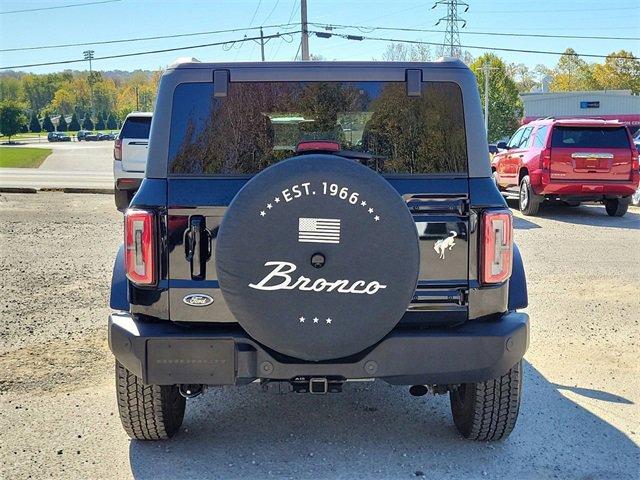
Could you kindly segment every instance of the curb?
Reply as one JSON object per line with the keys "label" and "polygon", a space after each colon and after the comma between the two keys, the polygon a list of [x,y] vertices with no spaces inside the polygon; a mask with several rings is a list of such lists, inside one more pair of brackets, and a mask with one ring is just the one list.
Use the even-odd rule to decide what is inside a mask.
{"label": "curb", "polygon": [[53,188],[39,188],[17,187],[0,187],[0,193],[28,193],[32,194],[40,192],[56,192],[69,193],[92,194],[114,194],[114,189],[106,188],[81,188],[75,187]]}

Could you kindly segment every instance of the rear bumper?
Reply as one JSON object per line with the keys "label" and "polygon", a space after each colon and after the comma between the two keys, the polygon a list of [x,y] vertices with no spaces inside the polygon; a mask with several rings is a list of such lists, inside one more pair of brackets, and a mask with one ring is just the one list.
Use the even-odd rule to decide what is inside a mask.
{"label": "rear bumper", "polygon": [[502,316],[501,320],[489,322],[470,322],[460,327],[394,331],[365,352],[349,358],[324,362],[306,362],[284,357],[258,344],[240,329],[228,330],[202,326],[186,327],[170,322],[141,322],[128,313],[114,313],[109,317],[108,334],[110,348],[119,362],[148,384],[186,384],[233,385],[249,383],[256,379],[290,380],[296,377],[339,377],[345,379],[379,378],[394,384],[452,384],[484,381],[504,374],[525,355],[529,338],[529,319],[527,314],[511,312]]}
{"label": "rear bumper", "polygon": [[550,180],[548,173],[539,170],[532,172],[531,177],[533,189],[536,194],[560,197],[581,197],[597,199],[616,197],[623,197],[632,195],[638,187],[638,183],[637,179],[625,181],[566,181]]}
{"label": "rear bumper", "polygon": [[127,171],[122,169],[122,161],[114,160],[113,164],[114,180],[115,188],[119,190],[137,190],[139,187],[144,177],[144,172]]}

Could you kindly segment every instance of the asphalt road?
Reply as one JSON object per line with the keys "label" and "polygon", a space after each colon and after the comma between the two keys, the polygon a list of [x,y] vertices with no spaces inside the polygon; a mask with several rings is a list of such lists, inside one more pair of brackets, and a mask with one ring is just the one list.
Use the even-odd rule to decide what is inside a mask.
{"label": "asphalt road", "polygon": [[111,263],[121,236],[121,217],[115,212],[110,196],[40,193],[36,195],[0,194],[0,438],[0,478],[127,478],[150,479],[211,478],[403,478],[634,479],[640,477],[640,372],[639,355],[640,307],[640,209],[631,209],[625,218],[609,218],[599,206],[545,208],[540,218],[517,218],[515,235],[527,268],[532,325],[531,344],[526,357],[524,393],[520,418],[513,434],[502,443],[476,443],[463,440],[454,431],[446,397],[410,397],[406,389],[378,382],[348,385],[343,394],[323,396],[266,394],[254,386],[208,390],[204,395],[188,402],[184,427],[175,439],[161,443],[130,442],[121,428],[114,399],[112,359],[106,345],[105,330]]}
{"label": "asphalt road", "polygon": [[50,148],[54,151],[42,164],[39,168],[0,168],[0,187],[21,188],[72,188],[113,189],[113,142],[77,142],[25,143],[10,148]]}

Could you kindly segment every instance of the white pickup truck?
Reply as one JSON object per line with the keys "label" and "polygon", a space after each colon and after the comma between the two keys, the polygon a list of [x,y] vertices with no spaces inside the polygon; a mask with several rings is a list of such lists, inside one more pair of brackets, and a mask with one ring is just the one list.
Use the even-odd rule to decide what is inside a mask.
{"label": "white pickup truck", "polygon": [[152,116],[152,112],[131,112],[126,118],[114,145],[114,191],[117,210],[125,211],[144,177]]}

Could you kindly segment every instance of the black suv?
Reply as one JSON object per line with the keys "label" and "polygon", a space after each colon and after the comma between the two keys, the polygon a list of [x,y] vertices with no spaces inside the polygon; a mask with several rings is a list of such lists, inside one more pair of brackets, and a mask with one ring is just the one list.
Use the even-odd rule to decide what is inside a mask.
{"label": "black suv", "polygon": [[120,415],[127,434],[136,439],[164,439],[176,434],[183,420],[186,400],[211,387],[260,383],[264,388],[314,394],[341,392],[344,382],[376,379],[410,387],[411,394],[449,393],[454,423],[465,438],[497,441],[509,434],[516,423],[522,390],[522,359],[528,345],[528,315],[515,311],[527,305],[526,283],[520,254],[512,239],[512,216],[492,180],[476,80],[468,68],[456,59],[430,63],[186,63],[171,67],[162,77],[153,119],[145,178],[125,215],[125,239],[114,266],[109,324],[109,345],[116,358],[116,385]]}

